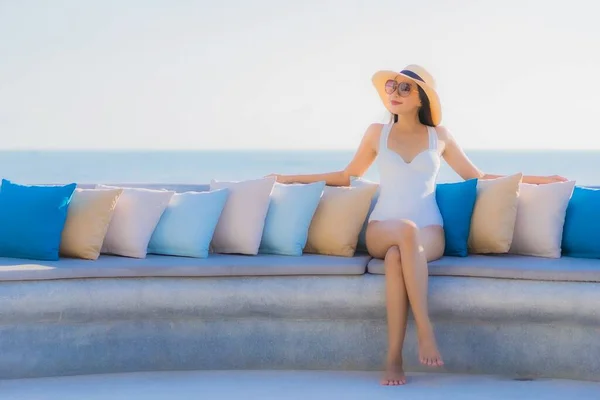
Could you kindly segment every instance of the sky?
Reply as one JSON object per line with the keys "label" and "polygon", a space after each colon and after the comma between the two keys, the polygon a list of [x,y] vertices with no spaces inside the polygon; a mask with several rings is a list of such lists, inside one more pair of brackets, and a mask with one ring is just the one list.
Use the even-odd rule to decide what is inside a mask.
{"label": "sky", "polygon": [[442,104],[443,122],[464,149],[600,149],[600,130],[596,121],[600,104],[600,24],[596,23],[600,7],[595,1],[517,0],[494,1],[456,0],[315,0],[291,1],[269,0],[184,0],[20,1],[0,0],[0,149],[356,149],[369,123],[386,121],[386,112],[371,83],[371,76],[379,69],[400,70],[408,64],[421,64],[435,77]]}

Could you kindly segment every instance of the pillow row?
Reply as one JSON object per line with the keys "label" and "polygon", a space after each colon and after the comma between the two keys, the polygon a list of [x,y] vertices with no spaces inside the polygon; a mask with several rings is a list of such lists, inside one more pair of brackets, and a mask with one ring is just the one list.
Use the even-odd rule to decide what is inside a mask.
{"label": "pillow row", "polygon": [[299,256],[306,252],[350,257],[354,255],[362,222],[366,217],[375,187],[356,188],[350,187],[326,187],[324,181],[308,184],[276,184],[274,177],[236,182],[222,182],[211,180],[209,191],[179,193],[142,189],[124,189],[107,232],[101,252],[103,253],[142,258],[148,253],[205,258],[211,253],[255,255],[259,253]]}
{"label": "pillow row", "polygon": [[[152,253],[198,257],[206,257],[209,252],[253,255],[260,253],[300,255],[304,252],[351,257],[357,249],[366,251],[365,238],[366,224],[377,199],[378,184],[354,178],[350,187],[330,187],[321,182],[310,184],[278,184],[271,178],[239,182],[225,182],[211,181],[210,191],[175,194],[163,190],[163,202],[173,196],[149,242],[148,251]],[[589,234],[600,222],[598,207],[600,190],[576,187],[573,181],[539,185],[522,183],[522,173],[490,180],[471,180],[437,185],[436,198],[443,218],[446,243],[444,255],[465,257],[469,254],[493,254],[506,253],[556,258],[564,254],[583,257],[600,257],[600,246],[590,242],[597,236]],[[126,224],[111,224],[108,237],[124,236],[114,241],[122,247],[126,237],[137,236],[126,232]],[[136,251],[128,252],[121,249],[112,253],[137,257],[145,256],[144,238],[140,238]],[[153,218],[139,215],[148,225],[143,231],[149,231],[164,205],[158,204]],[[122,221],[133,212],[122,209]],[[102,252],[111,252],[109,239]],[[141,189],[124,189],[145,192],[157,192]]]}
{"label": "pillow row", "polygon": [[284,185],[276,183],[274,177],[240,182],[211,182],[210,191],[176,193],[172,191],[98,185],[93,189],[78,189],[75,183],[63,186],[32,186],[18,185],[6,180],[2,180],[0,223],[0,256],[46,260],[56,260],[61,256],[96,260],[102,253],[143,259],[148,253],[205,258],[210,252],[254,255],[260,253],[298,255],[308,252],[350,257],[354,255],[362,222],[366,217],[375,187],[326,187],[324,183]]}
{"label": "pillow row", "polygon": [[[494,179],[484,180],[473,179],[462,182],[437,184],[436,199],[443,219],[446,245],[444,255],[465,257],[469,254],[500,254],[505,253],[554,258],[563,256],[600,258],[600,245],[594,241],[600,234],[600,190],[575,186],[574,181],[538,185],[523,183],[521,173]],[[360,179],[353,179],[349,187],[330,187],[321,182],[312,187],[312,197],[303,198],[300,193],[308,191],[311,185],[274,185],[262,236],[257,232],[251,235],[252,228],[260,230],[262,215],[246,222],[245,238],[254,237],[252,245],[243,252],[254,255],[258,251],[267,253],[299,255],[303,252],[343,256],[353,256],[356,250],[366,251],[365,235],[368,218],[378,198],[378,184]],[[230,218],[218,224],[216,238],[236,238],[231,232],[237,229],[240,234],[232,243],[226,244],[217,239],[214,248],[216,252],[241,252],[236,244],[244,241],[238,222],[244,219],[242,214],[236,215],[232,213]],[[244,183],[219,183],[212,181],[211,189],[222,187],[230,188]],[[298,238],[294,247],[286,249],[283,243],[290,242],[293,237]],[[317,202],[317,198],[322,189],[322,197]],[[257,209],[253,206],[245,209]]]}
{"label": "pillow row", "polygon": [[[3,179],[0,194],[0,256],[57,260],[59,255],[96,260],[100,253],[142,258],[148,253],[194,257],[207,257],[209,252],[254,255],[260,253],[299,255],[303,252],[352,257],[357,249],[366,251],[365,234],[368,217],[377,200],[378,184],[354,178],[350,187],[328,187],[323,183],[282,185],[269,178],[238,182],[211,182],[210,191],[177,193],[172,191],[114,187],[99,185],[94,189],[78,189],[75,183],[63,186],[20,186]],[[538,185],[523,184],[521,174],[490,180],[477,180],[437,185],[436,197],[444,222],[446,241],[445,255],[465,256],[469,253],[509,253],[558,258],[561,253],[584,257],[600,257],[599,245],[592,243],[599,219],[597,190],[575,187],[573,182]]]}
{"label": "pillow row", "polygon": [[491,253],[505,253],[554,258],[560,257],[562,253],[562,238],[567,208],[575,186],[574,181],[538,185],[522,183],[522,175],[518,174],[501,178],[480,181],[477,186],[477,198],[473,211],[471,230],[468,241],[469,252],[482,254]]}
{"label": "pillow row", "polygon": [[212,251],[216,253],[230,253],[254,255],[258,253],[264,253],[299,256],[305,252],[350,257],[355,254],[360,230],[368,211],[376,186],[354,187],[335,187],[325,186],[325,182],[306,184],[279,184],[270,178],[240,182],[223,182],[211,181],[211,190],[225,188],[229,189],[229,197],[215,230],[211,246]]}
{"label": "pillow row", "polygon": [[[139,188],[119,188],[97,184],[96,188],[87,191],[90,196],[102,191],[120,192],[114,207],[96,211],[95,218],[99,226],[106,220],[109,224],[103,229],[98,229],[93,232],[81,232],[79,236],[84,242],[93,243],[93,250],[88,254],[68,252],[61,247],[61,254],[82,258],[97,259],[100,253],[136,258],[145,258],[148,253],[194,257],[208,257],[210,241],[228,195],[227,190],[215,190],[207,192],[191,192],[177,193],[167,190],[155,190]],[[89,227],[92,215],[84,216],[69,213],[65,232],[69,227],[69,218],[76,220],[78,216],[81,224]]]}
{"label": "pillow row", "polygon": [[[436,199],[444,222],[445,242],[445,251],[443,255],[464,257],[470,254],[499,254],[506,253],[553,258],[557,258],[564,254],[572,256],[594,254],[600,258],[600,245],[591,246],[586,238],[594,225],[591,221],[596,221],[596,227],[600,222],[600,212],[596,211],[600,200],[600,191],[592,189],[576,187],[574,181],[538,185],[522,183],[522,174],[515,174],[495,179],[485,180],[472,179],[463,182],[438,184],[436,188]],[[366,249],[365,236],[366,223],[364,224],[359,245],[360,249]],[[595,207],[591,206],[591,197],[595,197]],[[377,199],[376,194],[373,199],[371,211]]]}
{"label": "pillow row", "polygon": [[97,260],[100,253],[111,253],[133,257],[144,257],[149,238],[158,221],[169,202],[173,192],[117,188],[99,185],[96,189],[79,189],[75,183],[62,186],[38,186],[18,185],[3,178],[0,193],[0,256],[44,260],[58,260],[60,256]]}

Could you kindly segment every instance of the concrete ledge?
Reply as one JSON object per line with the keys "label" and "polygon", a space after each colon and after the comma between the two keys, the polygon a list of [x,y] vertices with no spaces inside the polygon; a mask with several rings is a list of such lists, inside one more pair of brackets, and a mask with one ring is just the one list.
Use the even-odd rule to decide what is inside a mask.
{"label": "concrete ledge", "polygon": [[[495,255],[470,255],[466,257],[444,257],[428,264],[429,274],[436,276],[456,276],[511,279],[556,281],[563,282],[600,282],[600,259],[590,259],[567,257],[563,257],[555,259],[507,254],[497,254]],[[368,265],[368,272],[372,274],[385,274],[383,260],[372,259]]]}
{"label": "concrete ledge", "polygon": [[0,257],[0,281],[50,280],[57,279],[165,277],[201,277],[224,276],[265,276],[298,275],[361,275],[366,273],[366,267],[371,257],[367,255],[358,255],[354,257],[344,257],[307,254],[300,256],[287,256],[264,254],[250,256],[222,254],[212,254],[206,259],[155,255],[151,254],[142,259],[106,255],[102,255],[96,260],[87,260],[68,258],[62,258],[57,261],[38,261]]}
{"label": "concrete ledge", "polygon": [[[254,318],[222,320],[171,320],[127,321],[81,324],[42,324],[0,327],[2,359],[0,365],[0,379],[31,377],[146,371],[221,369],[350,370],[381,370],[385,356],[386,344],[386,325],[384,321],[362,320],[311,320]],[[532,324],[465,324],[439,320],[435,325],[440,347],[446,364],[442,372],[503,375],[532,378],[563,378],[583,380],[598,380],[600,369],[597,354],[591,350],[598,347],[597,330],[588,327]],[[404,351],[406,371],[431,371],[417,363],[416,334],[411,320]]]}
{"label": "concrete ledge", "polygon": [[[93,279],[16,282],[0,282],[0,379],[82,374],[181,369],[301,369],[378,370],[385,355],[387,337],[385,316],[384,277],[376,275],[347,276]],[[524,376],[600,380],[600,359],[594,349],[600,348],[600,284],[451,277],[431,277],[429,289],[431,314],[446,363],[446,371]],[[424,371],[416,362],[416,344],[413,324],[411,319],[405,349],[407,370]]]}
{"label": "concrete ledge", "polygon": [[[361,276],[232,277],[198,278],[153,278],[68,280],[0,283],[0,324],[86,322],[95,321],[202,318],[209,319],[240,318],[358,319],[373,320],[385,319],[385,285],[383,276],[367,275]],[[429,277],[429,305],[431,318],[457,320],[469,322],[484,321],[515,323],[556,323],[594,326],[600,324],[600,283],[551,282],[451,277]]]}

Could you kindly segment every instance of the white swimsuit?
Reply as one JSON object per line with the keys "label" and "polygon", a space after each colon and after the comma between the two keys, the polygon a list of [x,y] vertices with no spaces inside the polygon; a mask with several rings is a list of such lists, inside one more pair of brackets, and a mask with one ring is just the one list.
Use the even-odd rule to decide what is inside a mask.
{"label": "white swimsuit", "polygon": [[388,138],[392,127],[391,123],[382,128],[379,148],[378,163],[380,178],[379,196],[374,209],[370,216],[368,221],[377,220],[406,219],[413,221],[420,228],[430,225],[438,225],[443,226],[443,221],[435,197],[436,180],[441,164],[441,159],[438,147],[438,137],[434,127],[428,127],[429,143],[429,148],[416,156],[410,163],[406,163],[399,154],[388,148]]}

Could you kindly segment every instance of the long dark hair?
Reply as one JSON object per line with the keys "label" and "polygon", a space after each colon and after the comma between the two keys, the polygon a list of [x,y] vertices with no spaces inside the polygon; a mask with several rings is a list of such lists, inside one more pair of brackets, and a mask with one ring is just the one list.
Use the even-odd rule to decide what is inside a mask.
{"label": "long dark hair", "polygon": [[[419,110],[418,115],[420,122],[424,125],[435,127],[433,123],[432,118],[430,104],[429,100],[426,94],[422,88],[417,85],[419,96],[421,103],[421,107]],[[398,115],[393,113],[393,119],[394,123],[398,122]]]}

